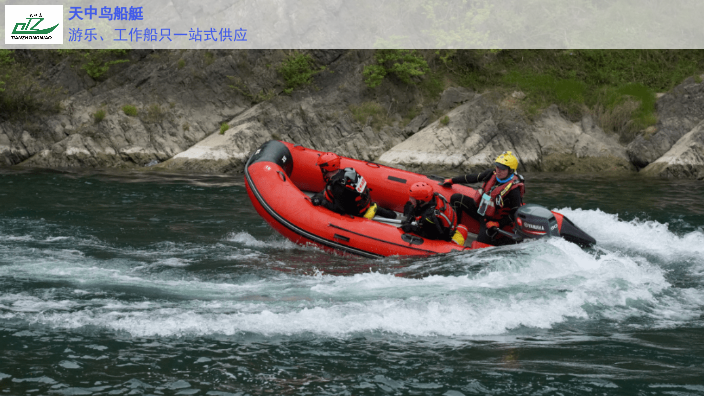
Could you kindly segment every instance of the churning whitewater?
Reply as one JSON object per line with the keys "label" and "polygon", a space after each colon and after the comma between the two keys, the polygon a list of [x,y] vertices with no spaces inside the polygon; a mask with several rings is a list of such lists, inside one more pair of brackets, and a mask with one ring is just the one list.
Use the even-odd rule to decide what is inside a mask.
{"label": "churning whitewater", "polygon": [[[371,331],[418,336],[455,336],[500,335],[518,327],[547,328],[574,318],[585,321],[609,319],[619,324],[654,328],[684,325],[700,316],[695,308],[704,305],[704,292],[700,284],[674,288],[664,274],[676,268],[695,280],[703,275],[704,235],[699,229],[679,236],[657,221],[624,221],[598,210],[576,210],[564,208],[556,210],[567,215],[598,240],[598,247],[588,252],[571,243],[557,239],[461,254],[419,259],[355,260],[368,271],[347,276],[329,275],[314,262],[329,256],[312,248],[298,247],[276,235],[259,240],[245,231],[231,232],[215,245],[162,241],[140,248],[118,247],[89,234],[91,230],[72,230],[40,220],[18,227],[17,221],[3,221],[0,276],[14,285],[0,297],[1,319],[33,324],[39,335],[42,328],[71,329],[92,326],[137,336],[166,336],[256,333],[264,336],[305,334],[344,337]],[[197,264],[205,258],[226,261],[241,271],[219,274],[212,271],[190,273],[180,270]],[[294,256],[304,251],[313,258],[305,270],[287,270],[286,256]],[[53,283],[53,288],[30,291],[32,283]],[[26,233],[13,233],[19,228],[27,229]]]}
{"label": "churning whitewater", "polygon": [[[703,365],[704,249],[704,212],[667,194],[670,185],[652,186],[652,198],[637,200],[638,205],[620,206],[629,189],[616,196],[593,196],[607,180],[561,180],[529,178],[535,202],[560,212],[597,240],[596,247],[585,249],[562,239],[547,239],[517,245],[421,258],[391,257],[378,260],[330,255],[312,247],[294,245],[271,229],[250,206],[241,178],[78,174],[27,172],[0,175],[0,338],[5,352],[0,356],[0,386],[15,393],[95,394],[138,390],[144,394],[258,394],[265,388],[276,394],[370,394],[416,390],[422,394],[536,393],[549,388],[563,392],[638,389],[649,395],[688,389],[671,385],[673,374],[685,386],[695,386]],[[648,194],[633,183],[634,195]]]}

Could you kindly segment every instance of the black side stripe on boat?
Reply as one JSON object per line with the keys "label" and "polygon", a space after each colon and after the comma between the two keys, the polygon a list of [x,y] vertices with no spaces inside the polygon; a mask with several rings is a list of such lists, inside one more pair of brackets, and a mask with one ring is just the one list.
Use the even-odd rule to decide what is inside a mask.
{"label": "black side stripe on boat", "polygon": [[350,238],[339,234],[334,234],[334,238],[337,239],[347,242],[349,242]]}
{"label": "black side stripe on boat", "polygon": [[[254,184],[248,171],[252,157],[245,167],[245,177],[250,188],[263,208],[276,220],[285,227],[297,234],[326,246],[339,250],[368,258],[381,258],[384,256],[373,253],[347,246],[325,239],[301,229],[289,222],[281,216],[268,205],[259,192]],[[273,164],[278,166],[278,164],[271,163]]]}
{"label": "black side stripe on boat", "polygon": [[381,242],[397,246],[414,250],[432,253],[437,253],[433,251],[417,248],[403,244],[399,244],[381,239],[362,234],[337,226],[333,224],[329,224],[329,226],[349,233],[370,239]]}
{"label": "black side stripe on boat", "polygon": [[405,184],[407,181],[408,180],[396,177],[389,175],[388,178],[389,180]]}

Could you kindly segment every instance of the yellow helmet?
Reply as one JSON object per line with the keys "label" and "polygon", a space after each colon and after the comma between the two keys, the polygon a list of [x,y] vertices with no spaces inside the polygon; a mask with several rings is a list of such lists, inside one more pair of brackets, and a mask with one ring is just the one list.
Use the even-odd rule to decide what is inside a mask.
{"label": "yellow helmet", "polygon": [[505,151],[497,157],[494,164],[503,167],[507,167],[514,171],[516,170],[518,165],[518,161],[511,151]]}

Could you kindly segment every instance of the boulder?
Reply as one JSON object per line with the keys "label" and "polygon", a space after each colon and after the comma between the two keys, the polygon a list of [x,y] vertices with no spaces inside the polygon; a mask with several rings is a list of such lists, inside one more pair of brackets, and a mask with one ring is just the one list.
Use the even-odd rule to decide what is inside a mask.
{"label": "boulder", "polygon": [[[370,91],[365,85],[359,68],[373,57],[373,51],[314,50],[309,52],[318,66],[327,66],[315,74],[313,84],[296,89],[289,95],[282,94],[284,85],[275,67],[288,55],[285,51],[144,51],[139,62],[131,63],[120,72],[98,84],[72,85],[77,91],[64,101],[62,113],[50,116],[39,127],[41,133],[29,137],[22,134],[23,126],[14,124],[0,141],[0,164],[42,167],[151,167],[189,171],[236,172],[242,170],[244,158],[261,142],[271,139],[283,139],[317,149],[333,151],[349,157],[372,160],[424,126],[433,113],[426,109],[407,126],[401,125],[405,113],[422,102],[422,93],[407,94],[407,87],[385,81],[382,89]],[[455,88],[454,94],[445,94],[447,104],[463,101],[469,91]],[[356,119],[351,110],[365,105],[373,110],[365,121]],[[60,64],[53,73],[69,81],[73,76]],[[122,110],[125,105],[135,105],[138,114],[128,115]],[[218,134],[222,123],[229,123],[230,129],[223,135]],[[95,119],[99,110],[105,113],[104,119]],[[433,102],[421,108],[434,108],[437,102]]]}
{"label": "boulder", "polygon": [[352,119],[350,114],[339,109],[337,99],[331,97],[318,99],[308,98],[294,99],[283,96],[254,106],[228,122],[230,128],[222,134],[218,131],[213,131],[208,137],[163,163],[156,165],[155,168],[215,173],[242,172],[246,161],[254,150],[268,140],[284,140],[322,151],[332,151],[345,156],[371,161],[404,139],[404,131],[399,127],[383,127],[378,132],[368,125],[360,125]]}
{"label": "boulder", "polygon": [[[73,81],[69,88],[75,92],[62,103],[63,111],[43,122],[43,129],[33,141],[26,139],[14,139],[15,145],[22,141],[28,155],[12,160],[14,164],[21,161],[21,166],[46,167],[90,167],[95,168],[118,167],[139,167],[166,160],[196,143],[226,120],[230,119],[250,106],[250,99],[236,93],[228,84],[228,75],[234,74],[233,69],[243,62],[236,56],[238,52],[225,52],[209,58],[199,51],[140,51],[133,51],[140,59],[100,84],[85,84],[79,91],[78,84],[63,64],[56,65],[52,75],[63,76],[62,81]],[[126,105],[133,105],[137,110],[137,115],[127,115],[122,108]],[[251,79],[254,83],[263,81],[268,72],[263,71]],[[272,51],[250,53],[253,58],[259,55],[272,55]],[[94,118],[99,110],[106,114],[102,120]],[[272,69],[267,75],[276,74]],[[178,66],[182,60],[185,67]]]}
{"label": "boulder", "polygon": [[655,133],[644,136],[640,135],[628,145],[627,151],[630,160],[638,169],[643,168],[656,160],[670,150],[676,142],[704,119],[704,83],[697,83],[694,78],[688,78],[681,84],[659,98],[656,103],[656,110],[658,117]]}
{"label": "boulder", "polygon": [[496,106],[480,95],[445,114],[450,122],[443,124],[443,117],[381,155],[377,161],[394,166],[398,166],[418,171],[427,171],[449,169],[469,168],[490,163],[494,153],[501,151],[501,147],[510,147],[510,141],[504,136],[500,132],[492,112],[496,110]]}
{"label": "boulder", "polygon": [[662,156],[640,171],[645,175],[669,178],[683,178],[704,180],[704,121],[702,121],[673,145],[673,147]]}
{"label": "boulder", "polygon": [[604,133],[588,115],[576,124],[561,116],[556,105],[550,107],[531,125],[514,111],[500,106],[484,96],[479,95],[446,114],[449,121],[446,125],[441,118],[380,156],[378,162],[423,172],[443,170],[479,171],[491,166],[495,158],[503,151],[510,150],[519,158],[519,171],[531,170],[584,172],[601,171],[631,171],[624,147],[619,144],[615,138]]}

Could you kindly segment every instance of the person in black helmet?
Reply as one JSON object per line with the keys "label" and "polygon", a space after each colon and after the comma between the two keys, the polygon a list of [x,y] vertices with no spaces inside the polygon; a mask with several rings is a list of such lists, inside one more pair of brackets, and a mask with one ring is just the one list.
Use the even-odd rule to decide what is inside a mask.
{"label": "person in black helmet", "polygon": [[313,206],[322,206],[337,213],[363,217],[371,219],[376,215],[387,218],[395,219],[397,215],[394,211],[381,207],[371,201],[370,192],[365,179],[352,168],[340,169],[340,156],[330,152],[318,157],[317,164],[320,168],[326,185],[325,189],[311,198]]}
{"label": "person in black helmet", "polygon": [[481,195],[478,203],[472,198],[458,193],[451,196],[450,203],[457,213],[459,223],[464,212],[479,222],[480,228],[477,238],[478,242],[494,245],[500,245],[511,244],[516,242],[496,232],[496,228],[502,228],[513,223],[517,209],[523,204],[523,197],[525,190],[523,177],[516,173],[518,161],[511,151],[505,151],[495,159],[495,168],[486,170],[482,173],[468,174],[444,180],[441,184],[446,187],[456,183],[468,184],[483,183],[482,187],[479,191]]}

